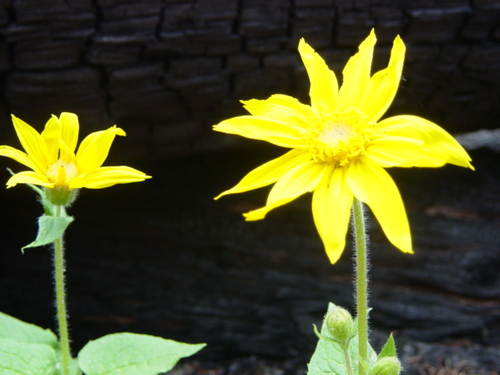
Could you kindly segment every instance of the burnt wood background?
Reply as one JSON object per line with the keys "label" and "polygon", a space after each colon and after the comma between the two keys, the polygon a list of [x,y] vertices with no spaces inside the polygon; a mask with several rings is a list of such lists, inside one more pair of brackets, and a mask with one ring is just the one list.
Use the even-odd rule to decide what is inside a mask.
{"label": "burnt wood background", "polygon": [[297,52],[298,39],[304,37],[338,73],[373,26],[379,39],[374,66],[378,69],[385,65],[391,44],[396,34],[400,34],[408,47],[404,76],[393,113],[407,112],[428,117],[453,132],[497,127],[500,110],[500,1],[488,0],[165,0],[0,0],[0,136],[4,139],[14,139],[9,114],[13,113],[40,129],[51,114],[67,111],[77,112],[87,133],[117,123],[130,134],[124,142],[129,153],[149,157],[217,148],[237,139],[212,134],[210,126],[226,117],[244,113],[238,100],[265,97],[276,92],[294,95],[307,103],[308,81]]}

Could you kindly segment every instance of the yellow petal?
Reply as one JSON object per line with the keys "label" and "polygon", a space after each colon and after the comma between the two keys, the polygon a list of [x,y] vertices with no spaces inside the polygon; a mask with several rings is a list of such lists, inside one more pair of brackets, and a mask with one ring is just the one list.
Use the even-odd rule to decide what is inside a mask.
{"label": "yellow petal", "polygon": [[115,126],[113,126],[104,131],[100,131],[92,133],[85,138],[80,145],[76,157],[76,163],[78,170],[81,174],[91,173],[92,172],[101,166],[107,157],[112,143],[116,135],[124,136],[125,132],[121,129]]}
{"label": "yellow petal", "polygon": [[298,50],[308,74],[310,81],[310,92],[311,104],[313,108],[321,113],[331,113],[339,108],[338,101],[338,83],[334,72],[330,70],[324,60],[310,45],[306,43],[304,39],[300,39]]}
{"label": "yellow petal", "polygon": [[61,137],[59,140],[58,138],[59,144],[58,142],[59,154],[59,158],[67,163],[75,163],[75,154],[73,150],[68,147]]}
{"label": "yellow petal", "polygon": [[119,184],[137,182],[143,181],[151,177],[140,171],[126,166],[116,166],[114,167],[101,167],[92,173],[85,175],[81,175],[71,180],[69,184],[70,189],[84,188],[97,189],[104,188]]}
{"label": "yellow petal", "polygon": [[378,165],[385,168],[397,166],[407,163],[416,159],[421,158],[423,141],[417,139],[404,137],[386,136],[387,135],[373,139],[364,154],[364,155],[373,162]]}
{"label": "yellow petal", "polygon": [[295,198],[307,192],[311,192],[316,188],[328,167],[328,165],[323,163],[318,163],[312,160],[310,160],[299,164],[294,168],[290,170],[280,178],[271,190],[267,202],[269,205],[281,199],[291,197]]}
{"label": "yellow petal", "polygon": [[46,124],[44,130],[41,135],[45,140],[50,157],[50,163],[53,163],[60,158],[68,162],[74,162],[75,157],[74,152],[77,144],[79,127],[78,123],[78,119],[76,115],[71,113],[63,112],[59,118],[53,115]]}
{"label": "yellow petal", "polygon": [[62,128],[61,137],[67,147],[73,152],[75,151],[78,139],[79,129],[79,123],[77,115],[72,113],[64,112],[60,114],[60,120]]}
{"label": "yellow petal", "polygon": [[61,136],[61,124],[58,118],[54,115],[52,115],[45,125],[44,129],[41,134],[46,144],[48,153],[49,161],[49,165],[53,163],[58,159],[59,155],[59,144]]}
{"label": "yellow petal", "polygon": [[348,229],[353,198],[352,194],[345,179],[345,168],[336,168],[330,173],[326,173],[318,186],[315,190],[313,195],[312,206],[314,220],[319,233],[325,247],[326,252],[332,264],[336,263],[345,248],[346,236]]}
{"label": "yellow petal", "polygon": [[32,127],[20,119],[12,115],[12,118],[15,129],[22,146],[30,158],[37,166],[37,170],[43,171],[47,169],[50,161],[47,147],[45,142],[41,135]]}
{"label": "yellow petal", "polygon": [[4,156],[12,159],[30,168],[38,173],[43,174],[43,171],[38,169],[36,163],[33,162],[26,153],[16,149],[9,146],[0,146],[0,156]]}
{"label": "yellow petal", "polygon": [[246,221],[255,221],[264,219],[268,212],[278,207],[288,203],[295,199],[296,197],[292,198],[291,197],[287,198],[284,198],[277,201],[272,204],[269,204],[265,206],[255,210],[249,212],[242,215],[244,216]]}
{"label": "yellow petal", "polygon": [[394,41],[389,64],[387,68],[375,73],[371,78],[364,94],[364,98],[359,108],[365,112],[369,121],[378,121],[388,109],[394,99],[400,83],[405,54],[405,45],[398,35]]}
{"label": "yellow petal", "polygon": [[291,126],[295,126],[299,129],[308,128],[310,120],[316,117],[315,113],[309,105],[302,104],[295,98],[286,95],[276,94],[265,100],[260,100],[254,99],[246,101],[242,101],[246,110],[250,112],[254,116],[263,117],[284,122]]}
{"label": "yellow petal", "polygon": [[266,141],[279,146],[292,148],[304,146],[301,134],[298,129],[284,122],[263,117],[251,116],[239,116],[224,121],[214,126],[213,130],[231,134],[236,134],[248,138]]}
{"label": "yellow petal", "polygon": [[375,130],[377,134],[382,134],[387,137],[404,137],[414,139],[423,142],[422,146],[413,159],[404,162],[396,165],[400,167],[440,167],[447,163],[472,169],[474,169],[470,162],[471,160],[469,156],[462,146],[448,133],[436,124],[417,116],[403,115],[401,116],[396,116],[385,119],[378,123]]}
{"label": "yellow petal", "polygon": [[364,158],[360,158],[355,162],[350,164],[347,173],[347,181],[354,196],[369,206],[380,224],[389,241],[403,252],[412,253],[411,235],[405,208],[398,189],[393,180],[383,168],[373,164]]}
{"label": "yellow petal", "polygon": [[370,34],[359,46],[359,52],[350,58],[343,71],[343,82],[339,92],[339,100],[341,108],[347,108],[351,107],[361,109],[361,105],[369,83],[371,72],[371,67],[374,47],[376,40],[373,28]]}
{"label": "yellow petal", "polygon": [[278,180],[271,190],[267,200],[266,206],[245,214],[246,220],[250,221],[263,219],[269,211],[290,201],[307,192],[313,191],[319,183],[325,172],[327,165],[314,162],[315,161],[306,161],[291,169]]}
{"label": "yellow petal", "polygon": [[44,175],[34,172],[30,171],[23,171],[25,172],[20,172],[16,174],[9,179],[7,183],[7,188],[13,187],[19,183],[24,183],[43,186],[53,188],[55,183],[51,183]]}
{"label": "yellow petal", "polygon": [[282,156],[272,160],[256,168],[249,173],[234,187],[222,193],[214,199],[217,199],[224,195],[231,194],[240,193],[266,186],[275,182],[285,174],[289,170],[305,162],[311,158],[309,153],[305,151],[297,149],[293,149]]}

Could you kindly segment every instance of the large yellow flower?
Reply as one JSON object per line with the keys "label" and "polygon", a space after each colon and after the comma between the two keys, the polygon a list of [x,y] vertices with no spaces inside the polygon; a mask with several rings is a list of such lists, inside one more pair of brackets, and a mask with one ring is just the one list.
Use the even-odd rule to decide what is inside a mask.
{"label": "large yellow flower", "polygon": [[452,136],[437,125],[420,117],[405,115],[392,117],[379,121],[394,99],[401,77],[405,51],[404,43],[398,35],[394,42],[388,67],[372,75],[370,71],[376,37],[373,31],[359,47],[359,52],[350,58],[343,71],[343,83],[339,90],[335,74],[327,66],[322,58],[302,39],[299,44],[299,51],[311,82],[310,93],[311,105],[302,104],[295,98],[284,95],[273,95],[269,99],[243,101],[244,105],[251,115],[236,117],[223,121],[213,128],[218,131],[266,141],[292,150],[250,172],[236,186],[220,195],[239,193],[276,183],[271,190],[265,207],[244,214],[247,220],[262,220],[270,210],[287,203],[304,193],[314,191],[312,205],[314,220],[331,262],[335,264],[343,250],[354,196],[370,207],[389,240],[403,252],[412,253],[412,244],[407,215],[397,187],[384,168],[393,167],[439,167],[448,163],[473,169],[468,155]]}
{"label": "large yellow flower", "polygon": [[33,170],[20,172],[12,176],[7,183],[7,187],[12,187],[19,183],[33,184],[51,188],[69,189],[90,188],[95,189],[108,187],[116,184],[142,181],[151,177],[138,170],[125,166],[102,167],[114,139],[116,135],[125,136],[125,132],[120,128],[113,126],[106,130],[92,133],[83,140],[75,154],[79,130],[78,118],[75,114],[63,112],[59,117],[53,115],[46,124],[45,128],[41,134],[32,127],[20,119],[12,115],[14,127],[22,146],[26,152],[21,151],[9,146],[0,146],[0,156],[5,156],[15,160]]}

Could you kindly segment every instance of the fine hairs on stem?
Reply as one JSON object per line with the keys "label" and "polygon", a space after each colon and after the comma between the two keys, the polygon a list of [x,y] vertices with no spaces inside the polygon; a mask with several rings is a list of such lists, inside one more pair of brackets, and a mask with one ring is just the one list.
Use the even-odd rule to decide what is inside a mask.
{"label": "fine hairs on stem", "polygon": [[366,232],[366,226],[365,209],[362,202],[354,198],[352,209],[352,217],[355,252],[355,294],[357,318],[359,347],[359,352],[358,375],[365,375],[365,371],[363,365],[367,363],[368,347],[368,254],[368,243]]}
{"label": "fine hairs on stem", "polygon": [[[366,273],[367,271],[367,284],[370,280],[369,277],[369,273],[371,266],[370,260],[369,256],[370,256],[369,250],[370,246],[370,237],[368,236],[368,232],[370,228],[369,216],[367,207],[363,203],[359,201],[362,210],[363,230],[364,239],[366,255],[367,262],[366,267],[367,265]],[[356,271],[356,260],[357,254],[356,250],[357,238],[357,233],[355,225],[354,210],[354,206],[351,212],[351,223],[353,243],[353,249],[354,251],[353,256],[353,260],[354,270]],[[353,274],[354,280],[354,285],[356,289],[357,287],[356,280],[357,276],[356,272]],[[369,289],[367,297],[369,301]],[[353,292],[356,293],[356,290]]]}
{"label": "fine hairs on stem", "polygon": [[[71,356],[67,309],[66,298],[65,266],[64,247],[64,242],[63,235],[62,235],[54,241],[53,251],[55,288],[57,315],[57,319],[61,349],[61,371],[62,375],[70,375],[70,366]],[[64,207],[60,206],[53,206],[54,216],[60,217],[66,215]]]}

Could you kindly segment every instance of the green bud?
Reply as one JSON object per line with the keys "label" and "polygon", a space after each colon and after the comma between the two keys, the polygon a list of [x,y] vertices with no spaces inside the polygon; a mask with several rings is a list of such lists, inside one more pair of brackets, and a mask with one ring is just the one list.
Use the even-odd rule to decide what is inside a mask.
{"label": "green bud", "polygon": [[328,313],[325,319],[326,325],[330,334],[333,338],[342,342],[348,341],[353,337],[355,332],[354,327],[353,319],[350,313],[345,309],[341,307],[335,306],[335,308]]}
{"label": "green bud", "polygon": [[378,360],[372,369],[369,375],[399,375],[401,370],[401,364],[397,357],[389,356],[382,358]]}

